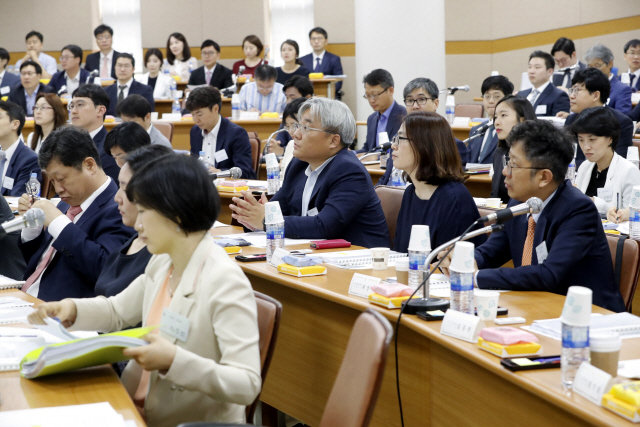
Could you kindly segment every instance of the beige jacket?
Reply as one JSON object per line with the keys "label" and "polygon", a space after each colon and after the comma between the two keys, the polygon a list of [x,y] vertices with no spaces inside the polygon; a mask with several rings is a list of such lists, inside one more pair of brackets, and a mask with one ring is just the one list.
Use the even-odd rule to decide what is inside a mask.
{"label": "beige jacket", "polygon": [[[214,241],[208,232],[196,249],[173,296],[169,310],[189,318],[190,326],[187,342],[181,342],[162,332],[162,336],[177,345],[176,355],[166,376],[153,371],[145,404],[145,410],[149,426],[175,426],[183,422],[202,421],[229,423],[245,423],[244,406],[253,402],[261,387],[259,341],[256,304],[250,283],[242,271]],[[82,330],[116,331],[145,322],[152,301],[163,283],[171,265],[169,255],[155,255],[151,259],[144,273],[120,294],[109,298],[74,299],[78,313],[74,328]],[[122,381],[131,395],[135,393],[141,371],[140,366],[132,360],[124,371]]]}

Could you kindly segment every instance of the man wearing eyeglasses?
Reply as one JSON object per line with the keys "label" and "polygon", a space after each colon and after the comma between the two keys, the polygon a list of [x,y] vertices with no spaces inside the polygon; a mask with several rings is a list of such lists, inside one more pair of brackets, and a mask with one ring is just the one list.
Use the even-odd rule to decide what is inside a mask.
{"label": "man wearing eyeglasses", "polygon": [[35,105],[37,94],[41,92],[46,93],[55,92],[51,87],[40,82],[42,75],[42,69],[37,62],[28,61],[21,64],[20,69],[20,83],[11,90],[8,101],[18,104],[23,110],[27,117],[33,117],[33,109]]}
{"label": "man wearing eyeglasses", "polygon": [[[517,291],[544,291],[566,296],[569,286],[584,286],[593,290],[593,304],[618,312],[625,311],[625,306],[618,287],[615,282],[609,247],[597,208],[591,200],[565,178],[568,165],[574,155],[571,138],[548,121],[535,120],[524,122],[513,128],[507,139],[509,151],[504,161],[505,186],[511,199],[509,206],[515,206],[533,197],[539,198],[543,203],[540,213],[520,215],[507,222],[502,232],[492,234],[487,241],[475,249],[476,272],[475,281],[478,288],[502,289]],[[513,261],[515,268],[501,268],[509,259]],[[447,270],[451,260],[448,256],[441,265]]]}
{"label": "man wearing eyeglasses", "polygon": [[265,112],[272,112],[283,113],[286,103],[286,98],[283,92],[283,85],[276,81],[278,74],[275,68],[266,64],[262,64],[255,69],[254,75],[255,81],[246,83],[241,87],[239,95],[240,97],[240,110],[245,111],[257,112],[261,114]]}
{"label": "man wearing eyeglasses", "polygon": [[640,88],[640,40],[634,39],[627,42],[624,47],[624,57],[629,67],[628,73],[630,78],[630,86],[633,92],[637,92]]}
{"label": "man wearing eyeglasses", "polygon": [[220,56],[220,46],[214,41],[208,39],[203,42],[201,46],[201,57],[203,62],[203,66],[196,69],[192,72],[189,81],[188,85],[210,85],[222,90],[227,88],[233,85],[232,75],[232,71],[217,62]]}
{"label": "man wearing eyeglasses", "polygon": [[585,60],[590,68],[594,68],[599,70],[607,77],[610,82],[610,90],[609,99],[606,105],[624,114],[629,114],[632,108],[631,97],[631,88],[625,84],[622,83],[618,77],[614,75],[611,71],[614,65],[614,56],[611,50],[602,44],[596,44],[587,51],[585,55]]}
{"label": "man wearing eyeglasses", "polygon": [[562,37],[556,41],[551,50],[551,53],[559,70],[555,72],[552,78],[553,84],[558,88],[566,92],[571,88],[571,81],[576,72],[585,69],[586,65],[578,60],[574,42],[568,38]]}
{"label": "man wearing eyeglasses", "polygon": [[64,93],[71,94],[78,88],[80,84],[87,84],[90,73],[80,67],[83,57],[83,51],[78,45],[67,45],[62,49],[60,59],[63,70],[54,74],[49,84],[59,96]]}
{"label": "man wearing eyeglasses", "polygon": [[120,54],[120,53],[112,49],[113,35],[113,30],[111,27],[102,24],[95,28],[94,33],[95,38],[100,51],[87,55],[85,65],[85,69],[90,72],[97,70],[100,78],[108,79],[109,78],[116,78],[115,61]]}
{"label": "man wearing eyeglasses", "polygon": [[[324,28],[316,27],[309,31],[309,39],[313,52],[302,57],[300,59],[305,67],[315,73],[322,73],[325,75],[342,75],[343,71],[340,57],[325,50],[328,43],[328,34]],[[336,82],[336,99],[340,100],[342,95],[342,82]]]}
{"label": "man wearing eyeglasses", "polygon": [[153,90],[150,86],[140,83],[133,79],[133,75],[135,70],[135,60],[131,54],[127,53],[121,53],[116,60],[116,71],[117,81],[112,85],[107,87],[105,90],[110,99],[110,106],[107,111],[107,115],[115,116],[117,104],[131,94],[137,94],[143,96],[149,103],[151,107],[151,112],[155,111],[155,104],[153,96]]}
{"label": "man wearing eyeglasses", "polygon": [[394,92],[394,82],[393,78],[389,72],[383,69],[375,69],[364,77],[363,81],[365,90],[364,98],[367,99],[374,112],[367,118],[367,131],[366,140],[363,147],[356,152],[361,153],[368,152],[379,146],[380,133],[386,133],[390,142],[395,137],[402,123],[402,119],[406,114],[406,108],[396,103],[393,98]]}
{"label": "man wearing eyeglasses", "polygon": [[[379,199],[374,190],[367,168],[347,149],[355,137],[355,120],[347,105],[339,101],[322,98],[314,98],[305,102],[299,110],[299,123],[293,124],[294,156],[289,165],[281,188],[271,200],[279,202],[285,222],[285,233],[287,238],[344,239],[355,245],[367,247],[389,247],[389,232]],[[231,206],[233,217],[250,230],[264,230],[264,225],[266,196],[258,201],[248,192],[242,192],[244,200],[237,198],[232,199],[238,206]]]}

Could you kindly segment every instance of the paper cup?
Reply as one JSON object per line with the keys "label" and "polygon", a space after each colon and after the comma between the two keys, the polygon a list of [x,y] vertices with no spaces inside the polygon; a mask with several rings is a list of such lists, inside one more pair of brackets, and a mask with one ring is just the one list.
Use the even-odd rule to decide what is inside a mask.
{"label": "paper cup", "polygon": [[265,155],[266,167],[269,169],[276,168],[280,167],[279,166],[275,153],[269,153]]}
{"label": "paper cup", "polygon": [[486,201],[486,206],[489,207],[496,208],[500,208],[501,200],[500,198],[487,198]]}
{"label": "paper cup", "polygon": [[280,206],[278,201],[273,202],[269,202],[265,203],[265,224],[273,224],[278,223],[284,221]]}
{"label": "paper cup", "polygon": [[571,286],[568,290],[563,309],[560,319],[565,323],[571,326],[582,327],[589,326],[590,322],[592,299],[592,293],[591,289],[579,286]]}
{"label": "paper cup", "polygon": [[157,112],[151,112],[151,121],[157,121],[158,119],[159,113]]}
{"label": "paper cup", "polygon": [[411,229],[410,241],[409,243],[408,250],[417,251],[431,251],[431,243],[430,239],[429,226],[425,225],[413,225]]}
{"label": "paper cup", "polygon": [[474,295],[477,312],[478,317],[483,320],[495,321],[497,314],[497,310],[500,293],[495,291],[476,289]]}
{"label": "paper cup", "polygon": [[458,241],[455,245],[454,253],[452,259],[449,269],[461,273],[471,273],[475,272],[474,263],[474,243],[463,241]]}
{"label": "paper cup", "polygon": [[388,264],[390,249],[388,248],[370,248],[371,252],[372,260],[373,270],[387,270]]}

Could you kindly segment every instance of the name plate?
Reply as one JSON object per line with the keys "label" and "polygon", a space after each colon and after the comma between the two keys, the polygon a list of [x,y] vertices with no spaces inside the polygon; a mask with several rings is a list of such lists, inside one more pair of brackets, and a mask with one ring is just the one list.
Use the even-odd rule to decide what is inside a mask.
{"label": "name plate", "polygon": [[282,248],[276,248],[272,255],[270,260],[269,263],[270,265],[277,268],[279,264],[283,264],[282,258],[287,255],[289,255],[289,251],[286,250]]}
{"label": "name plate", "polygon": [[608,393],[612,386],[613,386],[614,380],[611,375],[595,367],[587,362],[583,362],[580,366],[574,380],[572,389],[578,394],[601,407],[604,394]]}
{"label": "name plate", "polygon": [[355,273],[350,283],[348,294],[368,299],[369,294],[373,293],[371,287],[380,283],[381,279],[376,277]]}
{"label": "name plate", "polygon": [[446,313],[441,326],[441,334],[473,343],[477,343],[479,331],[485,327],[484,322],[479,317],[450,309]]}

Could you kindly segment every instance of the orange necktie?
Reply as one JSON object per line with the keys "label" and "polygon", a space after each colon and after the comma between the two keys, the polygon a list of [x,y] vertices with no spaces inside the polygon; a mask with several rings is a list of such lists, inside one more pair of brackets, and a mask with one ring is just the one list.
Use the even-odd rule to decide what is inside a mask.
{"label": "orange necktie", "polygon": [[536,223],[532,215],[530,215],[528,221],[527,235],[525,241],[521,266],[527,266],[531,265],[533,247],[533,243],[535,231]]}

